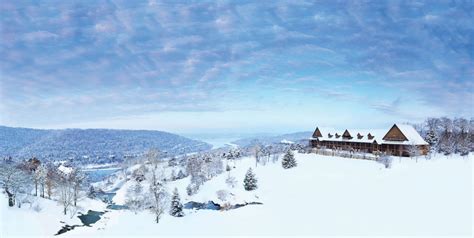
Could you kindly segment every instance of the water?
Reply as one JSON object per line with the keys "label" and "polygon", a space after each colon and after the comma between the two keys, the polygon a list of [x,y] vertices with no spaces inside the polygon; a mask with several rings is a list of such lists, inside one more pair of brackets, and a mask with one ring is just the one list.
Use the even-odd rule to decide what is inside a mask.
{"label": "water", "polygon": [[190,209],[203,210],[201,209],[208,210],[220,210],[221,208],[220,204],[215,203],[212,201],[208,201],[207,203],[203,203],[191,201],[186,203],[185,203],[183,207],[186,209]]}
{"label": "water", "polygon": [[124,210],[129,209],[129,207],[125,205],[120,205],[112,203],[112,204],[107,205],[107,209],[116,210]]}
{"label": "water", "polygon": [[118,168],[102,168],[100,169],[94,169],[84,170],[85,174],[89,177],[91,183],[92,182],[96,182],[104,180],[105,178],[118,171],[122,169]]}
{"label": "water", "polygon": [[106,208],[108,209],[115,210],[124,210],[129,209],[129,207],[125,205],[120,205],[116,204],[112,201],[113,197],[117,194],[114,192],[98,192],[96,195],[96,197],[103,201],[103,202],[108,204]]}
{"label": "water", "polygon": [[87,214],[82,214],[78,216],[78,217],[85,226],[90,226],[90,225],[95,223],[100,220],[102,215],[106,213],[97,211],[89,210]]}
{"label": "water", "polygon": [[106,213],[107,211],[102,212],[90,210],[89,209],[87,214],[81,214],[77,217],[81,220],[82,225],[66,225],[61,228],[55,235],[59,235],[65,233],[78,227],[90,226],[100,220],[102,215]]}
{"label": "water", "polygon": [[212,145],[212,149],[214,149],[232,146],[232,142],[242,138],[244,138],[249,135],[244,134],[228,133],[205,133],[203,134],[185,134],[183,135],[193,139],[194,139],[206,142],[207,143]]}
{"label": "water", "polygon": [[227,210],[240,208],[249,205],[263,205],[263,203],[259,202],[248,202],[241,204],[237,204],[226,206],[221,205],[212,201],[208,201],[207,203],[203,203],[192,201],[191,201],[184,204],[184,208],[187,209],[206,210],[220,210],[222,209]]}

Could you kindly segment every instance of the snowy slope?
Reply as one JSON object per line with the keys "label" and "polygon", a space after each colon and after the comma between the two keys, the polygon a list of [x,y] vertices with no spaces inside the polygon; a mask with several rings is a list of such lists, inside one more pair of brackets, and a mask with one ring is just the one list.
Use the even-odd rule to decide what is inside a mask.
{"label": "snowy slope", "polygon": [[[228,211],[199,210],[195,211],[186,210],[186,217],[176,218],[165,215],[159,225],[155,224],[152,214],[145,212],[134,214],[128,211],[113,211],[105,215],[107,219],[100,220],[95,228],[87,229],[79,229],[68,232],[63,236],[84,236],[88,235],[105,236],[131,235],[135,236],[156,235],[272,235],[397,235],[423,235],[470,236],[472,220],[472,158],[437,158],[430,160],[395,159],[392,169],[384,169],[383,165],[370,161],[356,160],[310,154],[296,154],[298,167],[288,170],[282,170],[280,163],[254,168],[259,181],[259,189],[250,193],[243,189],[242,181],[247,168],[255,166],[253,159],[244,159],[237,162],[236,169],[230,173],[238,179],[237,188],[228,190],[235,194],[234,201],[261,201],[264,205],[252,205]],[[185,196],[185,187],[188,183],[187,178],[168,185],[170,190],[175,186],[179,188],[184,202],[191,200],[204,202],[208,200],[218,201],[216,191],[222,189],[228,189],[225,183],[226,172],[205,184],[197,194],[191,197]]]}
{"label": "snowy slope", "polygon": [[[25,204],[20,208],[7,206],[7,198],[2,192],[0,195],[0,237],[51,237],[58,232],[60,228],[66,224],[73,225],[80,225],[81,221],[77,216],[79,212],[86,213],[89,209],[96,210],[105,210],[105,204],[96,200],[86,199],[80,200],[78,205],[77,214],[73,216],[67,215],[63,215],[63,209],[57,201],[50,200],[37,197],[32,199],[33,203],[31,207],[30,204]],[[40,208],[37,212],[34,208],[36,206]]]}

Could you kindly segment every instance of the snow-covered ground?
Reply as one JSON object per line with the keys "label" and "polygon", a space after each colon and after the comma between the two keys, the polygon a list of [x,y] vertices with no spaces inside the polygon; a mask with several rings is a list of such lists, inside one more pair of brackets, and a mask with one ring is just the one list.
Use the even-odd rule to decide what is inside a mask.
{"label": "snow-covered ground", "polygon": [[63,215],[63,209],[57,201],[39,198],[32,198],[33,204],[23,204],[21,208],[7,206],[7,198],[4,194],[0,194],[0,237],[50,237],[57,233],[64,224],[73,225],[82,225],[81,220],[77,217],[78,213],[87,213],[88,209],[97,210],[105,210],[106,205],[98,200],[87,199],[83,199],[79,202],[75,216],[67,215]]}
{"label": "snow-covered ground", "polygon": [[[449,236],[472,236],[472,157],[464,158],[439,156],[431,160],[420,159],[416,161],[408,158],[395,158],[391,169],[385,169],[383,165],[372,161],[358,160],[312,154],[296,154],[298,167],[287,170],[282,169],[280,162],[256,167],[253,159],[245,158],[236,162],[235,168],[229,173],[237,179],[237,186],[231,190],[225,182],[228,171],[205,183],[197,194],[190,197],[186,196],[185,188],[189,182],[189,177],[168,184],[170,192],[175,186],[179,189],[183,202],[191,201],[204,202],[211,200],[219,202],[215,191],[225,189],[235,195],[229,200],[233,203],[259,201],[264,205],[251,205],[228,211],[200,210],[186,210],[186,217],[178,218],[165,215],[159,224],[154,223],[153,215],[146,211],[135,214],[131,211],[121,210],[110,211],[91,227],[79,227],[60,236],[132,236],[163,235],[167,236],[182,235],[189,236],[270,235],[352,235],[403,236],[407,235],[422,236],[444,235]],[[53,235],[60,227],[59,220],[64,220],[59,207],[49,201],[43,202],[49,206],[38,213],[26,208],[6,208],[6,199],[2,196],[0,201],[1,213],[1,235],[8,237],[18,235]],[[242,184],[245,173],[250,166],[257,175],[259,188],[255,191],[249,192],[244,190]],[[118,190],[114,202],[123,203],[125,190],[132,182],[128,181]],[[28,232],[21,228],[28,225]]]}

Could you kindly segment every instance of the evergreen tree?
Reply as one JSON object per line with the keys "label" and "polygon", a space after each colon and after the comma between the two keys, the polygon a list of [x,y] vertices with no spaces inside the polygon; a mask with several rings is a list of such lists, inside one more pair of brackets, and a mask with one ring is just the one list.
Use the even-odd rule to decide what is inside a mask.
{"label": "evergreen tree", "polygon": [[439,139],[434,130],[429,130],[425,137],[426,142],[430,145],[430,149],[433,151],[436,151],[437,146],[438,148],[438,143]]}
{"label": "evergreen tree", "polygon": [[171,203],[171,207],[170,214],[171,215],[175,217],[183,217],[184,215],[183,210],[183,206],[180,200],[180,197],[177,188],[175,188],[173,192]]}
{"label": "evergreen tree", "polygon": [[291,150],[288,150],[284,156],[283,161],[282,159],[282,164],[283,168],[287,169],[298,166],[295,158]]}
{"label": "evergreen tree", "polygon": [[91,198],[95,198],[96,197],[96,193],[95,188],[91,185],[89,188],[89,190],[87,194],[87,197]]}
{"label": "evergreen tree", "polygon": [[250,167],[245,176],[244,182],[244,186],[245,190],[250,191],[257,189],[258,186],[257,185],[258,180],[257,179],[251,168]]}

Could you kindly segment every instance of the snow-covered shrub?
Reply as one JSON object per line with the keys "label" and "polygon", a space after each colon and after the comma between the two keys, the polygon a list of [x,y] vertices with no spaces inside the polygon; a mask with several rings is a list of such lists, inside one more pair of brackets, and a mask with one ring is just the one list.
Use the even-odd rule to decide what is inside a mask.
{"label": "snow-covered shrub", "polygon": [[186,188],[186,192],[188,196],[192,196],[192,195],[196,194],[199,189],[199,188],[196,184],[192,183],[190,183]]}
{"label": "snow-covered shrub", "polygon": [[227,201],[229,194],[230,193],[226,190],[222,189],[223,190],[218,190],[216,193],[217,196],[219,200],[223,201],[223,202]]}
{"label": "snow-covered shrub", "polygon": [[237,184],[237,181],[235,177],[229,175],[226,179],[226,183],[230,188],[234,188]]}
{"label": "snow-covered shrub", "polygon": [[42,208],[39,203],[38,204],[37,202],[33,204],[32,207],[33,211],[38,212],[38,213],[41,212]]}
{"label": "snow-covered shrub", "polygon": [[17,200],[17,204],[18,208],[22,208],[20,207],[24,204],[30,204],[30,208],[31,207],[32,201],[30,195],[26,193],[19,193],[16,197]]}
{"label": "snow-covered shrub", "polygon": [[392,157],[387,155],[382,155],[384,156],[379,157],[377,161],[383,164],[384,164],[385,168],[391,168],[392,161]]}
{"label": "snow-covered shrub", "polygon": [[184,216],[183,207],[182,203],[181,203],[179,194],[177,188],[175,188],[172,195],[171,204],[170,215],[174,216],[175,217],[180,217]]}
{"label": "snow-covered shrub", "polygon": [[291,150],[288,150],[284,156],[282,162],[282,167],[286,169],[292,168],[297,166],[297,163],[295,158]]}
{"label": "snow-covered shrub", "polygon": [[249,168],[249,169],[246,173],[244,181],[244,188],[245,190],[250,191],[254,190],[258,188],[257,183],[258,181],[256,177],[251,168]]}

